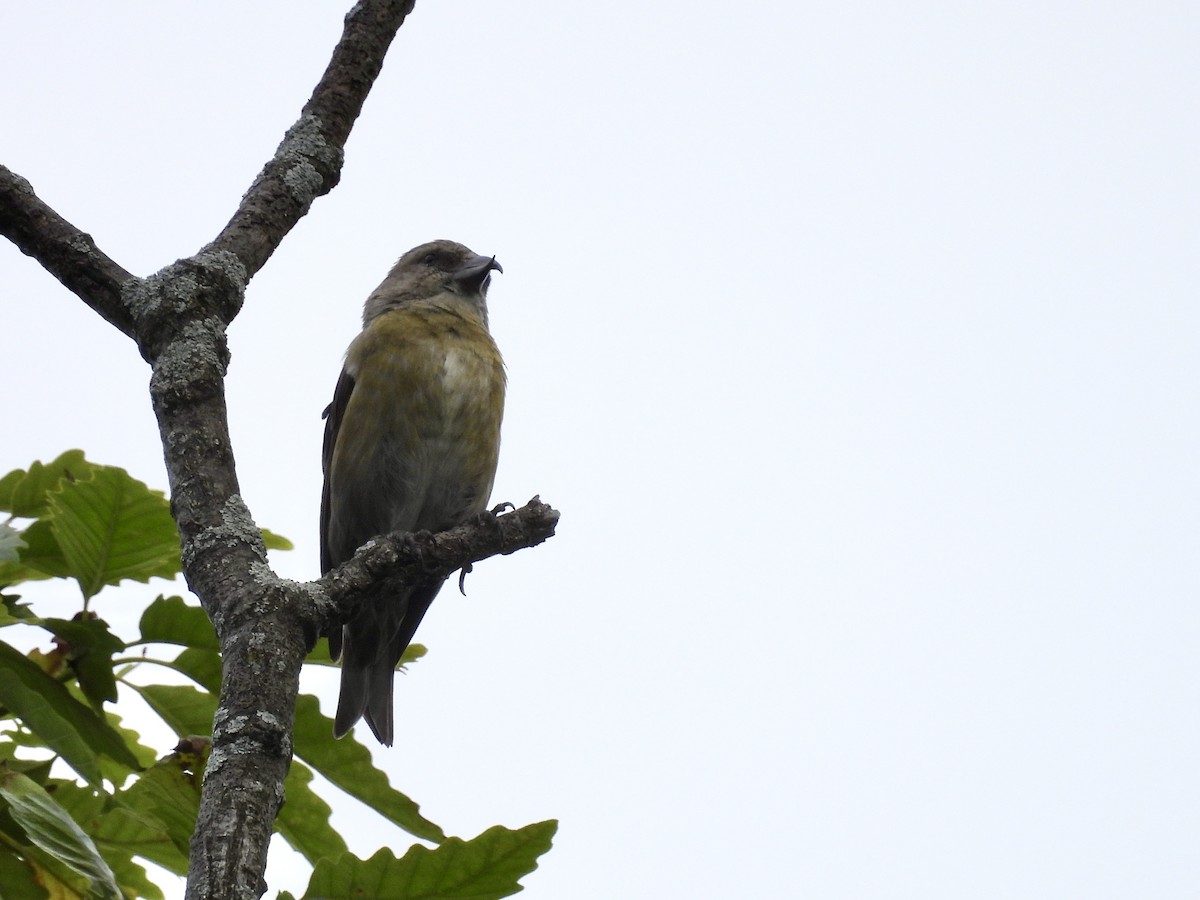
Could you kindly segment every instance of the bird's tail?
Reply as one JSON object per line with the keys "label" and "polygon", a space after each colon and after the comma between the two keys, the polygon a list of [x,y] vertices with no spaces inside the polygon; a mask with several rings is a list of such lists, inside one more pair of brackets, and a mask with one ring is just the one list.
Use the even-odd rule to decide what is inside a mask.
{"label": "bird's tail", "polygon": [[355,621],[343,633],[341,688],[334,726],[335,737],[344,736],[360,718],[365,718],[376,738],[385,746],[391,746],[394,740],[393,687],[395,670],[430,605],[442,586],[438,584],[415,588],[401,607],[404,611],[397,628],[389,638],[380,643],[378,632],[359,633],[366,626],[383,624],[360,614],[366,622]]}
{"label": "bird's tail", "polygon": [[339,738],[345,735],[362,716],[367,707],[370,691],[370,679],[372,668],[353,664],[348,659],[343,661],[341,673],[341,686],[337,710],[334,723],[334,735]]}

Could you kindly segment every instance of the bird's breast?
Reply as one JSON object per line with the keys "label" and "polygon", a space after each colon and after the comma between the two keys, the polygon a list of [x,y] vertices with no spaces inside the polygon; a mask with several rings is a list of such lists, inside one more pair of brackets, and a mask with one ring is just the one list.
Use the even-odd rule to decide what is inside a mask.
{"label": "bird's breast", "polygon": [[438,379],[438,387],[448,414],[453,415],[488,391],[495,374],[477,352],[448,341],[442,353],[441,369]]}
{"label": "bird's breast", "polygon": [[398,310],[379,317],[365,330],[348,355],[347,366],[356,381],[346,414],[346,427],[372,418],[377,441],[355,447],[353,439],[339,440],[336,455],[377,473],[377,484],[395,511],[389,528],[443,528],[485,508],[497,465],[505,385],[503,364],[495,343],[482,324],[442,310]]}

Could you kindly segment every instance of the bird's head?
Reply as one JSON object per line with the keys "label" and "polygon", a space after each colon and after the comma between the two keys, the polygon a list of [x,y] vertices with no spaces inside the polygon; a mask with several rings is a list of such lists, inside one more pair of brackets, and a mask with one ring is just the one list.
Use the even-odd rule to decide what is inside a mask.
{"label": "bird's head", "polygon": [[436,240],[411,249],[401,257],[378,288],[368,297],[364,309],[364,325],[388,310],[447,294],[460,297],[476,308],[487,323],[486,295],[492,270],[504,272],[495,258],[477,254],[462,244],[447,240]]}

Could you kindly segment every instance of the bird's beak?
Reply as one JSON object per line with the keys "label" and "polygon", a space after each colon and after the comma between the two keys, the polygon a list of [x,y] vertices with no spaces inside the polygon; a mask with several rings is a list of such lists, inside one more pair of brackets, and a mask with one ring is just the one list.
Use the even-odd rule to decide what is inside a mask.
{"label": "bird's beak", "polygon": [[495,257],[488,257],[480,255],[475,255],[458,268],[452,277],[456,281],[473,290],[480,290],[487,284],[492,270],[503,272],[502,266],[496,261]]}

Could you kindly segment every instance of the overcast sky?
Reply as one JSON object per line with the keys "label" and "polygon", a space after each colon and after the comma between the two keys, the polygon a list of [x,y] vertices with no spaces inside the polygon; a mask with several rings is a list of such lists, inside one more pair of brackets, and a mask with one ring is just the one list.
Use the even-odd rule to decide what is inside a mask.
{"label": "overcast sky", "polygon": [[[492,328],[509,366],[510,389],[495,499],[521,503],[537,493],[564,512],[559,535],[541,548],[478,565],[464,598],[447,588],[417,635],[431,653],[396,685],[398,745],[375,756],[430,817],[454,835],[560,817],[556,846],[526,881],[529,900],[644,898],[1193,898],[1200,882],[1200,543],[1200,247],[1200,6],[1183,2],[690,3],[660,0],[633,5],[422,0],[399,36],[348,145],[341,186],[314,206],[252,284],[231,331],[230,414],[243,493],[258,521],[297,543],[274,561],[289,578],[316,577],[321,421],[364,298],[406,248],[447,236],[503,262],[490,294]],[[334,2],[10,4],[0,65],[0,159],[131,272],[149,274],[211,240],[297,114],[327,62],[346,8]],[[142,362],[131,344],[8,243],[0,246],[0,320],[7,384],[0,473],[77,445],[161,489],[167,485]],[[337,812],[356,852],[408,843],[349,803]],[[283,849],[269,869],[272,890],[305,885]],[[104,592],[99,611],[131,633],[119,592]],[[305,681],[332,713],[336,681]],[[78,601],[63,590],[36,594],[68,613]]]}

